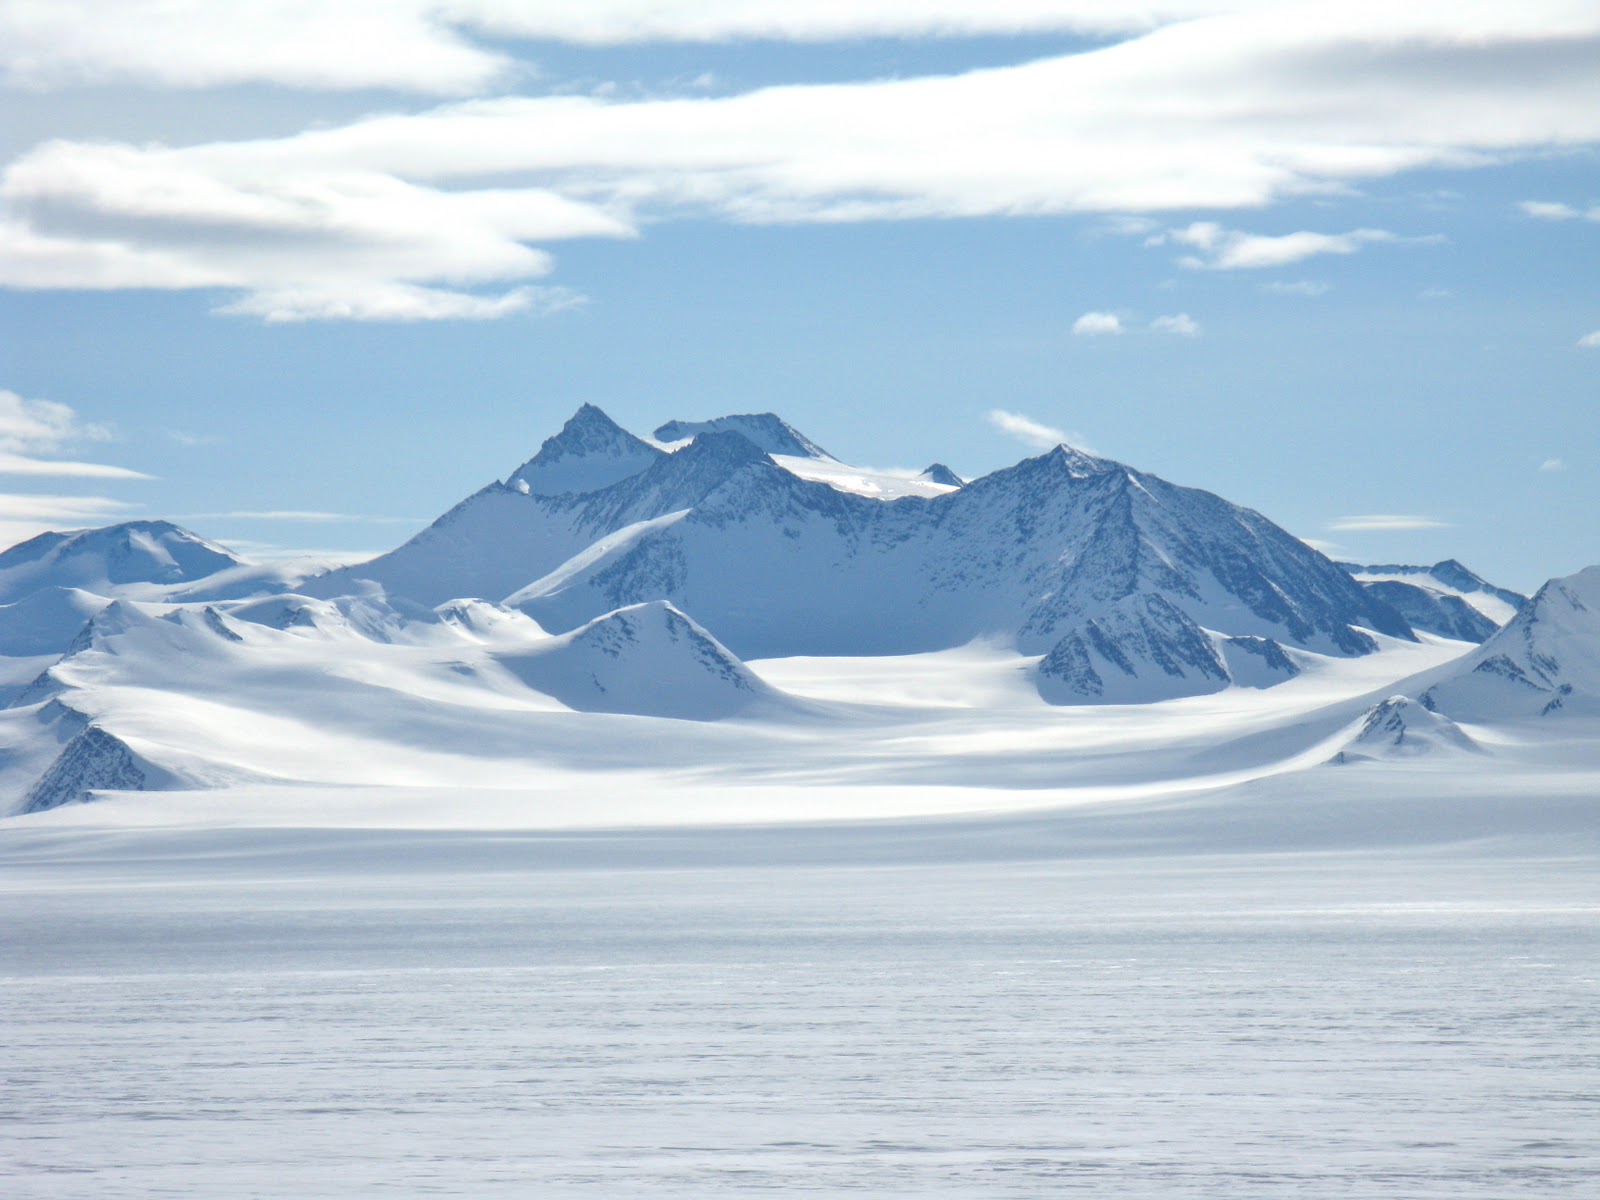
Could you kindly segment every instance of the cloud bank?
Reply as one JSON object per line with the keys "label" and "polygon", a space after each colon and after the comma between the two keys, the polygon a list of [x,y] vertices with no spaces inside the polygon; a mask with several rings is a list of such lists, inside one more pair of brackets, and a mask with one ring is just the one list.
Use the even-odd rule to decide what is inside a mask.
{"label": "cloud bank", "polygon": [[[486,319],[562,306],[564,296],[529,287],[553,269],[547,245],[571,238],[634,237],[650,223],[686,216],[741,222],[815,222],[1255,208],[1421,168],[1487,165],[1521,154],[1600,142],[1600,7],[1558,0],[1471,6],[1427,0],[1406,4],[1157,5],[1123,17],[1115,4],[1012,3],[742,4],[513,4],[496,0],[403,0],[331,6],[98,3],[10,6],[0,28],[14,82],[138,77],[197,87],[249,78],[311,86],[402,86],[347,72],[385,72],[437,93],[474,93],[511,68],[504,58],[464,39],[463,31],[596,42],[999,32],[1053,28],[1135,33],[1100,49],[964,74],[861,83],[779,86],[721,98],[617,100],[569,95],[478,99],[278,138],[177,147],[58,141],[28,151],[0,175],[0,284],[16,288],[222,289],[233,294],[224,311],[275,320]],[[1385,229],[1255,235],[1200,221],[1167,234],[1203,270],[1263,269],[1401,239]],[[288,50],[282,45],[288,14],[302,14]]]}

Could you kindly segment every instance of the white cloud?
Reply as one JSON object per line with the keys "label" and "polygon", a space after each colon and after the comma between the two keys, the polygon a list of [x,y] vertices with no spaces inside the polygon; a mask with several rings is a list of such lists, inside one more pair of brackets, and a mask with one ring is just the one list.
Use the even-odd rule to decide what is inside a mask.
{"label": "white cloud", "polygon": [[1197,337],[1201,332],[1199,324],[1186,313],[1158,316],[1151,321],[1150,326],[1151,331],[1168,333],[1188,337]]}
{"label": "white cloud", "polygon": [[376,284],[273,289],[258,291],[216,310],[221,314],[259,316],[269,323],[289,323],[317,320],[408,322],[435,320],[493,320],[519,311],[545,315],[584,304],[586,298],[565,288],[521,286],[498,296],[481,296],[436,288],[428,288],[399,284]]}
{"label": "white cloud", "polygon": [[1422,290],[1419,294],[1420,298],[1428,300],[1439,300],[1452,298],[1454,294],[1452,290],[1439,286],[1431,286]]}
{"label": "white cloud", "polygon": [[1050,32],[1113,34],[1146,31],[1172,21],[1257,7],[1261,0],[1175,0],[1132,6],[1117,0],[811,0],[558,0],[342,0],[331,5],[284,0],[219,3],[215,0],[52,0],[0,6],[0,76],[13,85],[40,88],[125,82],[180,88],[263,82],[308,89],[393,88],[439,94],[470,94],[511,77],[517,65],[503,52],[472,38],[523,38],[595,45],[764,39],[814,42],[865,37],[939,37]]}
{"label": "white cloud", "polygon": [[[1235,209],[1348,190],[1357,182],[1424,167],[1465,167],[1600,140],[1600,76],[1582,47],[1600,39],[1600,8],[1551,0],[1463,8],[1449,2],[1276,5],[1179,19],[1232,6],[1184,5],[1119,17],[1117,5],[1007,5],[890,3],[801,5],[510,4],[509,0],[398,0],[294,9],[338,12],[327,21],[406,21],[445,40],[330,33],[309,16],[288,36],[284,5],[144,4],[79,1],[26,7],[31,28],[0,37],[39,72],[162,72],[201,77],[213,62],[267,77],[289,48],[307,61],[282,68],[336,81],[345,69],[409,71],[437,91],[479,86],[505,64],[460,40],[461,27],[508,35],[543,20],[547,36],[599,39],[854,36],[875,27],[927,33],[1052,21],[1151,31],[1086,52],[944,77],[776,87],[719,98],[617,100],[565,95],[482,99],[277,138],[180,147],[48,142],[9,164],[0,187],[0,284],[23,288],[223,288],[241,293],[231,308],[281,319],[483,317],[524,310],[514,288],[549,274],[550,255],[535,246],[566,238],[631,236],[643,223],[683,216],[769,222]],[[1276,266],[1398,238],[1383,229],[1266,236],[1188,227],[1196,263],[1216,270]]]}
{"label": "white cloud", "polygon": [[1592,349],[1600,349],[1600,330],[1596,330],[1579,338],[1577,344],[1579,347]]}
{"label": "white cloud", "polygon": [[61,530],[99,525],[126,518],[134,505],[103,497],[19,494],[0,493],[0,548],[8,547],[52,529]]}
{"label": "white cloud", "polygon": [[1066,431],[1046,425],[1022,414],[996,409],[986,414],[990,424],[1003,433],[1035,449],[1046,450],[1065,444],[1086,448],[1079,437]]}
{"label": "white cloud", "polygon": [[1558,457],[1550,457],[1542,461],[1538,468],[1539,472],[1550,473],[1557,473],[1566,470],[1567,463],[1562,459]]}
{"label": "white cloud", "polygon": [[1524,201],[1517,206],[1526,215],[1540,220],[1559,221],[1586,219],[1592,221],[1600,221],[1600,205],[1594,205],[1584,211],[1563,202]]}
{"label": "white cloud", "polygon": [[1180,265],[1194,269],[1228,270],[1277,268],[1320,255],[1351,255],[1367,244],[1409,241],[1437,241],[1435,237],[1408,240],[1383,229],[1360,229],[1340,234],[1299,231],[1282,235],[1258,235],[1224,228],[1215,222],[1196,222],[1185,228],[1172,230],[1149,240],[1147,244],[1159,245],[1171,242],[1195,248],[1202,253],[1181,258]]}
{"label": "white cloud", "polygon": [[1083,314],[1073,323],[1072,330],[1073,335],[1085,336],[1117,335],[1124,332],[1124,327],[1119,317],[1114,313],[1099,311],[1091,311]]}
{"label": "white cloud", "polygon": [[104,441],[110,438],[109,428],[99,424],[82,422],[70,406],[56,402],[26,399],[12,391],[0,389],[0,475],[122,479],[150,479],[147,474],[111,465],[38,457],[55,453],[72,444],[83,441]]}
{"label": "white cloud", "polygon": [[1575,219],[1581,215],[1578,211],[1565,203],[1534,201],[1523,201],[1517,206],[1525,215],[1539,219],[1557,221]]}
{"label": "white cloud", "polygon": [[1314,298],[1325,294],[1332,290],[1332,285],[1322,281],[1299,280],[1290,282],[1274,281],[1262,285],[1262,290],[1270,294],[1285,295],[1293,295]]}
{"label": "white cloud", "polygon": [[222,440],[218,435],[210,434],[199,434],[188,431],[172,429],[166,431],[167,437],[175,443],[186,448],[195,448],[215,444]]}
{"label": "white cloud", "polygon": [[1335,532],[1385,532],[1448,528],[1449,523],[1425,516],[1400,514],[1372,514],[1342,517],[1330,522],[1326,528]]}

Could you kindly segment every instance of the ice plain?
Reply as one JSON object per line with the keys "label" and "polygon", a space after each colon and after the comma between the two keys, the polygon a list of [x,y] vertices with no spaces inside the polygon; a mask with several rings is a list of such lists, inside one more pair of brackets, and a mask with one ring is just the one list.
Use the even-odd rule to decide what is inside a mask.
{"label": "ice plain", "polygon": [[[1600,997],[1600,900],[1591,794],[1543,800],[1530,820],[1504,795],[1396,804],[1391,779],[1339,818],[1283,816],[1320,798],[1288,786],[1303,775],[1197,803],[962,818],[579,830],[117,824],[102,803],[8,823],[3,837],[7,1103],[0,1187],[37,1197],[648,1196],[800,1195],[1478,1197],[1589,1195],[1600,1170],[1594,1017]],[[1385,809],[1391,822],[1356,836],[1357,824]]]}

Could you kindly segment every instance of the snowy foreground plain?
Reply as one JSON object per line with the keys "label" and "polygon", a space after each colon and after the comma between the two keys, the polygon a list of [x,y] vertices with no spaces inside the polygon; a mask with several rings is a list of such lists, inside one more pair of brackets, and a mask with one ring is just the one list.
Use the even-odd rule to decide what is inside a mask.
{"label": "snowy foreground plain", "polygon": [[[0,1191],[27,1197],[651,1196],[856,1195],[1439,1198],[1592,1195],[1600,1184],[1600,825],[1593,721],[1573,717],[1553,735],[1499,726],[1491,772],[1475,754],[1295,769],[1240,782],[1163,783],[1158,743],[1144,784],[1069,787],[981,789],[983,751],[1029,757],[978,724],[945,760],[949,781],[724,785],[683,773],[589,775],[534,790],[358,787],[131,794],[10,820],[0,830],[6,1036]],[[754,665],[795,691],[868,686],[866,665],[795,660]],[[1171,742],[1203,737],[1214,700],[1165,706]],[[1075,734],[1115,740],[1118,711],[1104,709]]]}

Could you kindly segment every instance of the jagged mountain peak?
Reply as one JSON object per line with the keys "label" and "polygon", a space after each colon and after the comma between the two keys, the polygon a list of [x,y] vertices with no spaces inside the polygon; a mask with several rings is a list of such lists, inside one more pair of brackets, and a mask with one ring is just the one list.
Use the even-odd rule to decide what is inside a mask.
{"label": "jagged mountain peak", "polygon": [[774,413],[735,414],[702,421],[669,421],[656,429],[653,436],[659,441],[670,443],[679,442],[712,432],[736,432],[743,435],[767,454],[835,461],[834,457]]}
{"label": "jagged mountain peak", "polygon": [[580,494],[601,490],[646,469],[664,453],[621,427],[597,406],[585,402],[556,434],[545,440],[537,454],[508,476],[507,485],[526,494],[549,495]]}

